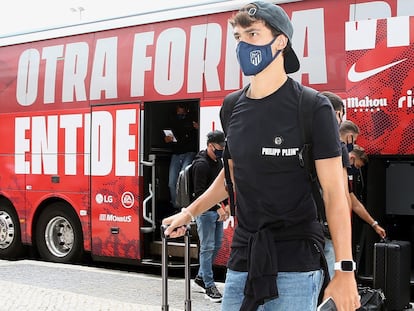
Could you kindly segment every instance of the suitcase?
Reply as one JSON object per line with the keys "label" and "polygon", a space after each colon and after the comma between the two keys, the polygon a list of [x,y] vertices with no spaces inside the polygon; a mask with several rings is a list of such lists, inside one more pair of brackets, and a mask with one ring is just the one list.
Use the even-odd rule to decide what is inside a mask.
{"label": "suitcase", "polygon": [[411,244],[407,241],[401,241],[393,240],[391,241],[386,241],[374,244],[374,266],[373,287],[376,289],[382,289],[385,295],[385,304],[388,310],[403,310],[410,302],[410,286],[411,264]]}
{"label": "suitcase", "polygon": [[[162,224],[161,228],[162,250],[162,311],[169,311],[168,298],[168,237],[166,237],[164,233],[166,226]],[[184,311],[191,311],[191,297],[190,280],[191,276],[190,265],[190,232],[191,228],[188,224],[186,232],[184,236],[185,250],[184,258],[185,264],[185,294]]]}

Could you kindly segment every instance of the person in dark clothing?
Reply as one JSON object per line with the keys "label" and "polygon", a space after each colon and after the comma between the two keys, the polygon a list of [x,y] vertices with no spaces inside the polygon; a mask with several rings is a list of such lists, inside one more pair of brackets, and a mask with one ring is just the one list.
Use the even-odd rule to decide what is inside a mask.
{"label": "person in dark clothing", "polygon": [[[199,268],[198,273],[193,282],[204,291],[207,298],[215,302],[219,302],[223,299],[214,282],[212,265],[222,243],[223,231],[223,221],[227,219],[230,215],[229,208],[225,201],[220,204],[215,204],[208,210],[196,217],[197,229],[200,242]],[[196,199],[205,192],[215,179],[223,167],[221,158],[225,144],[225,137],[223,132],[216,130],[207,134],[207,148],[199,152],[193,161],[192,168],[193,184]]]}
{"label": "person in dark clothing", "polygon": [[[382,239],[385,237],[385,230],[379,226],[377,221],[375,221],[355,195],[352,189],[352,185],[350,181],[353,177],[353,171],[352,167],[358,167],[358,169],[368,161],[367,155],[363,153],[363,149],[356,145],[354,143],[359,135],[359,129],[357,125],[351,121],[343,119],[345,115],[344,105],[342,99],[337,94],[327,91],[321,92],[321,94],[327,97],[331,103],[335,112],[336,118],[339,126],[339,130],[342,150],[342,160],[343,166],[344,184],[348,202],[351,211],[355,212],[358,216],[372,226]],[[325,237],[325,246],[324,251],[328,266],[330,277],[333,277],[335,273],[334,267],[335,259],[335,255],[331,237]],[[348,149],[352,150],[348,155]],[[360,155],[361,157],[356,156],[356,154]]]}
{"label": "person in dark clothing", "polygon": [[[320,93],[328,98],[334,110],[338,126],[340,126],[343,121],[345,115],[345,111],[344,104],[341,98],[337,94],[327,91],[325,91]],[[329,234],[329,230],[330,229],[326,230],[327,234],[325,234],[325,245],[324,250],[325,256],[328,266],[329,274],[332,279],[335,273],[334,266],[335,260],[335,256],[333,244],[331,238]],[[350,166],[348,151],[347,147],[344,141],[341,140],[342,159],[343,173],[345,192],[347,197],[348,205],[351,206],[351,199],[349,195],[348,186],[348,176],[347,171]],[[328,225],[326,221],[325,223],[326,227]]]}
{"label": "person in dark clothing", "polygon": [[[299,61],[291,45],[293,32],[293,27],[286,12],[280,7],[269,2],[258,1],[246,5],[230,19],[234,36],[238,43],[236,51],[238,60],[244,75],[250,76],[250,83],[235,103],[228,120],[221,120],[227,141],[225,151],[229,158],[229,167],[235,188],[237,204],[236,209],[237,224],[233,238],[231,252],[228,264],[222,303],[222,311],[264,310],[281,311],[316,311],[326,265],[323,254],[324,239],[312,193],[312,185],[306,169],[300,166],[299,153],[303,146],[298,110],[303,86],[287,75],[299,70]],[[360,304],[354,272],[356,263],[352,260],[351,224],[344,186],[338,126],[332,107],[327,98],[317,94],[314,102],[305,104],[312,104],[313,123],[312,134],[312,150],[318,177],[322,188],[327,218],[339,268],[323,292],[323,298],[332,297],[339,311],[348,311],[358,309]],[[224,172],[221,172],[208,190],[183,211],[163,220],[163,224],[170,224],[164,233],[174,237],[185,234],[185,226],[193,218],[228,196],[224,182]]]}
{"label": "person in dark clothing", "polygon": [[354,144],[349,156],[351,167],[348,171],[349,189],[351,200],[352,211],[356,213],[359,217],[372,227],[374,231],[378,234],[381,239],[385,239],[386,235],[385,229],[379,225],[378,221],[373,218],[362,203],[358,198],[354,190],[353,183],[355,179],[359,177],[361,173],[360,170],[364,165],[368,163],[368,157],[364,149],[358,145]]}
{"label": "person in dark clothing", "polygon": [[[169,179],[168,186],[169,186],[171,202],[174,208],[176,208],[176,185],[178,177],[180,171],[192,162],[196,153],[198,133],[199,125],[197,121],[192,118],[186,105],[180,102],[176,107],[176,111],[174,115],[170,120],[169,124],[164,131],[165,134],[164,141],[171,146],[172,153],[169,171]],[[167,133],[166,130],[170,130]]]}

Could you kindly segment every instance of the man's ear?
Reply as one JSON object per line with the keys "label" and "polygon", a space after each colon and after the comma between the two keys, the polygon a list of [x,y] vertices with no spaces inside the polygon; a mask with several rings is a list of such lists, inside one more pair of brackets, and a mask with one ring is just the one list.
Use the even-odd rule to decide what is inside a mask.
{"label": "man's ear", "polygon": [[277,45],[276,46],[278,50],[282,50],[286,47],[288,43],[288,39],[285,35],[281,34],[281,36],[280,34],[276,40]]}

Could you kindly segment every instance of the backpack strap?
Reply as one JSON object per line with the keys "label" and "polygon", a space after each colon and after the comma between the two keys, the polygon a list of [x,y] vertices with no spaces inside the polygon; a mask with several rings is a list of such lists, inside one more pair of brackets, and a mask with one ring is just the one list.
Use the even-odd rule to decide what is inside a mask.
{"label": "backpack strap", "polygon": [[317,208],[319,219],[324,223],[326,223],[326,218],[325,207],[320,186],[317,175],[315,164],[313,157],[312,135],[313,123],[313,104],[315,103],[318,92],[310,87],[303,86],[303,90],[300,96],[299,103],[299,109],[298,109],[301,132],[302,140],[304,144],[299,154],[300,165],[307,170],[312,187],[312,192]]}
{"label": "backpack strap", "polygon": [[[222,107],[220,111],[220,118],[223,130],[227,137],[227,132],[228,124],[232,114],[235,105],[241,96],[249,86],[249,84],[243,88],[233,92],[229,94],[224,98]],[[231,178],[229,166],[228,160],[229,162],[230,155],[226,147],[223,154],[223,162],[225,177],[225,186],[228,193],[231,215],[235,215],[235,200],[233,183]]]}
{"label": "backpack strap", "polygon": [[225,96],[220,112],[220,118],[223,130],[226,135],[227,135],[227,131],[229,120],[230,120],[233,109],[236,103],[240,97],[247,89],[250,85],[250,83],[243,88],[233,92]]}

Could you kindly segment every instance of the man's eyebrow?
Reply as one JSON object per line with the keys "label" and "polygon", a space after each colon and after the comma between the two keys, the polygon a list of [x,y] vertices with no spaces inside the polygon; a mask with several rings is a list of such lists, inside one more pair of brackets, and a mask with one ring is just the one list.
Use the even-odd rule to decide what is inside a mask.
{"label": "man's eyebrow", "polygon": [[241,32],[239,31],[234,32],[233,34],[236,35],[240,35],[240,33],[249,33],[253,31],[259,31],[262,29],[258,29],[260,28],[253,26],[249,26],[251,27],[244,28]]}

